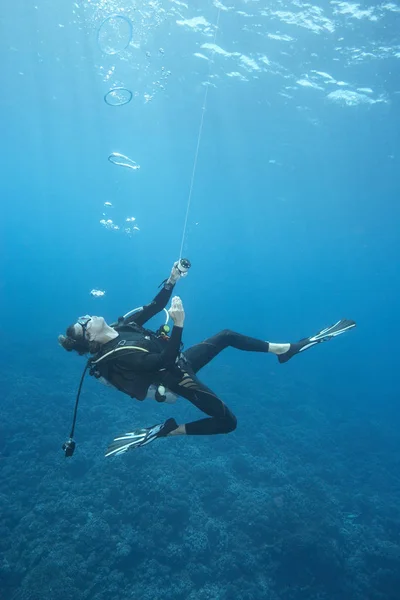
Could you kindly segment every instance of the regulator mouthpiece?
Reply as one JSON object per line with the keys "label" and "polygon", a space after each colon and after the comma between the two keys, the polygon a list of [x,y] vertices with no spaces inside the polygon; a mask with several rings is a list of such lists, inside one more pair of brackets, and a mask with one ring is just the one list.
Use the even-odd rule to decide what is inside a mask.
{"label": "regulator mouthpiece", "polygon": [[191,262],[186,258],[181,258],[178,263],[177,267],[181,274],[182,275],[187,273],[191,266]]}

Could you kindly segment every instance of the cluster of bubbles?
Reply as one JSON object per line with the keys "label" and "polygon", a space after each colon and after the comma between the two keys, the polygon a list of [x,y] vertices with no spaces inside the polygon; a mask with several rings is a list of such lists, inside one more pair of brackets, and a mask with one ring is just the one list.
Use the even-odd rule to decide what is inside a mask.
{"label": "cluster of bubbles", "polygon": [[[130,236],[136,235],[141,229],[136,225],[136,217],[126,217],[122,224],[115,223],[113,219],[109,218],[106,212],[103,212],[102,218],[99,223],[108,230],[115,231],[121,231],[126,234]],[[114,205],[110,202],[105,202],[103,206],[107,209],[112,209]]]}
{"label": "cluster of bubbles", "polygon": [[[116,76],[118,70],[116,65],[100,66],[104,81],[109,84],[109,89],[104,96],[104,102],[111,107],[120,107],[128,105],[135,98],[142,97],[145,103],[150,102],[157,93],[165,89],[166,83],[171,74],[163,65],[154,78],[154,61],[164,57],[164,48],[160,48],[153,54],[149,51],[141,55],[146,65],[133,65],[141,75],[141,81],[143,81],[143,75],[151,75],[151,85],[147,85],[148,91],[144,93],[134,92],[121,81],[117,81]],[[137,43],[133,42],[133,37],[140,39],[140,32],[136,31],[130,19],[125,14],[113,14],[106,16],[102,14],[102,21],[97,32],[97,42],[102,53],[111,57],[118,55],[121,64],[125,62],[131,67],[133,62],[131,51],[140,47]],[[116,222],[113,212],[114,208],[112,202],[108,201],[104,203],[100,224],[107,230],[121,232],[129,236],[136,235],[140,230],[136,223],[136,218],[130,215]],[[140,170],[140,165],[128,156],[119,152],[112,152],[108,157],[108,161],[112,164],[133,171]],[[104,296],[105,291],[98,289],[92,289],[90,293],[93,297],[99,298]]]}
{"label": "cluster of bubbles", "polygon": [[[103,212],[103,217],[100,221],[100,224],[108,230],[121,231],[127,235],[132,236],[136,234],[140,231],[139,227],[135,224],[136,218],[134,217],[126,217],[122,225],[115,223],[113,219],[109,218],[106,212]],[[126,155],[116,152],[111,153],[108,158],[108,159],[112,164],[126,168],[135,171],[140,169],[140,165]],[[108,201],[104,203],[105,210],[112,209],[114,205]]]}
{"label": "cluster of bubbles", "polygon": [[[141,48],[139,40],[144,41],[146,26],[135,23],[135,29],[130,18],[123,14],[114,14],[104,17],[97,31],[97,44],[103,54],[113,57],[117,55],[121,62],[129,63],[129,67],[140,73],[140,79],[149,89],[145,92],[140,93],[137,91],[133,92],[121,82],[114,82],[104,97],[105,104],[113,107],[122,106],[130,103],[134,97],[142,96],[146,103],[152,100],[157,93],[164,90],[171,72],[162,65],[159,73],[156,60],[164,57],[164,49],[160,48],[155,52],[145,51],[145,64],[141,62],[142,55],[132,56],[131,51]],[[106,83],[113,80],[117,73],[116,65],[107,68],[101,65],[100,70]],[[136,75],[132,77],[137,81],[138,77]]]}
{"label": "cluster of bubbles", "polygon": [[[171,75],[171,71],[162,66],[159,73],[158,77],[154,78],[151,85],[151,93],[144,93],[144,99],[146,103],[152,100],[158,92],[164,91],[166,89],[167,81]],[[149,65],[152,58],[152,54],[150,52],[146,52],[146,56],[149,61]],[[158,56],[163,56],[165,51],[161,47],[158,51]]]}

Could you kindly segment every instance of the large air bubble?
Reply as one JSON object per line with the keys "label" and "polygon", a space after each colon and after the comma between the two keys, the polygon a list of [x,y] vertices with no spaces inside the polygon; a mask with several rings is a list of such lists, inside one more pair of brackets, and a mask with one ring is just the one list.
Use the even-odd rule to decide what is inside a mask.
{"label": "large air bubble", "polygon": [[134,161],[128,157],[120,153],[114,152],[113,153],[109,155],[108,159],[111,163],[116,165],[119,166],[128,168],[133,170],[137,170],[140,169],[140,165],[139,165]]}
{"label": "large air bubble", "polygon": [[121,15],[116,14],[108,17],[103,21],[98,30],[98,34],[97,39],[100,50],[107,54],[112,55],[120,53],[128,47],[132,39],[133,33],[133,29],[131,21],[127,18]]}
{"label": "large air bubble", "polygon": [[121,87],[117,87],[110,90],[104,97],[104,101],[110,106],[121,106],[127,104],[131,101],[132,97],[132,92],[125,88]]}

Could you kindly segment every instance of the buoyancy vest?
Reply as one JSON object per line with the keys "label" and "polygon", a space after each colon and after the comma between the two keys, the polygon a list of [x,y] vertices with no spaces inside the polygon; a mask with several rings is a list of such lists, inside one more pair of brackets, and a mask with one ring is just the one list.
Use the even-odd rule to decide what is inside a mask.
{"label": "buoyancy vest", "polygon": [[122,323],[113,327],[120,335],[104,345],[102,349],[92,358],[90,374],[98,378],[103,378],[114,387],[130,396],[139,400],[145,400],[150,385],[158,383],[159,371],[141,373],[134,371],[128,367],[119,359],[133,352],[154,353],[160,353],[164,350],[168,340],[159,337],[153,332],[143,328],[134,323],[128,324]]}

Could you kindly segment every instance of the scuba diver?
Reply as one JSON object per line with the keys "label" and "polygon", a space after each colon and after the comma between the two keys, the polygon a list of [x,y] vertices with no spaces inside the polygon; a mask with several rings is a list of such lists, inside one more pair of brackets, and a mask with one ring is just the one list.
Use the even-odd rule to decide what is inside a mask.
{"label": "scuba diver", "polygon": [[[162,288],[151,303],[128,313],[109,326],[102,317],[88,315],[81,317],[66,330],[66,335],[59,335],[59,342],[68,352],[73,350],[82,355],[91,354],[82,375],[75,404],[71,435],[63,447],[66,456],[72,456],[75,448],[74,433],[79,397],[86,372],[141,402],[147,397],[152,397],[159,402],[173,402],[179,395],[188,400],[208,416],[194,422],[179,424],[172,418],[150,427],[138,429],[115,438],[106,451],[105,456],[119,455],[131,449],[146,445],[158,438],[181,435],[212,435],[232,432],[236,427],[238,421],[226,404],[210,389],[198,379],[197,373],[225,348],[232,347],[243,351],[271,353],[276,355],[280,363],[285,363],[294,356],[322,342],[330,340],[356,326],[354,321],[343,319],[312,336],[293,343],[274,343],[253,338],[226,329],[182,352],[182,337],[185,314],[181,299],[177,296],[173,297],[169,311],[165,308],[179,279],[186,276],[191,265],[187,259],[181,259],[174,263],[169,277],[162,284]],[[147,321],[164,310],[173,321],[172,332],[166,323],[155,332],[144,327]]]}

